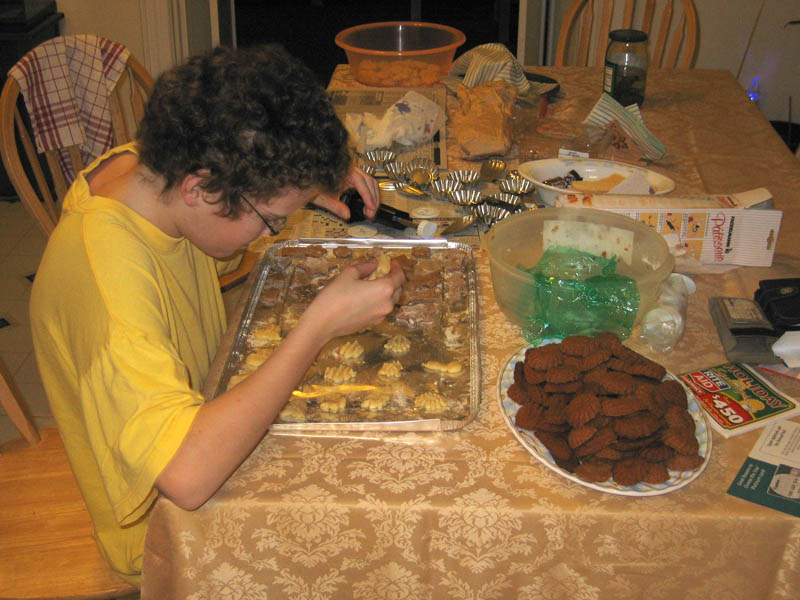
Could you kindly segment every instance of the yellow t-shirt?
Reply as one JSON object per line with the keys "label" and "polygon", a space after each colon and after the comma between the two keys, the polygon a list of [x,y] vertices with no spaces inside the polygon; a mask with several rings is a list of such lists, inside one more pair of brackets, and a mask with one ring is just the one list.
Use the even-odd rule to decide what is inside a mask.
{"label": "yellow t-shirt", "polygon": [[64,200],[61,219],[50,238],[34,281],[30,304],[32,336],[41,377],[73,469],[92,518],[98,543],[113,568],[129,581],[138,586],[149,509],[158,495],[153,482],[175,454],[203,401],[200,391],[224,329],[225,313],[218,282],[217,262],[185,239],[170,237],[117,200],[91,195],[85,174],[113,153],[137,150],[133,144],[114,149],[81,172]]}

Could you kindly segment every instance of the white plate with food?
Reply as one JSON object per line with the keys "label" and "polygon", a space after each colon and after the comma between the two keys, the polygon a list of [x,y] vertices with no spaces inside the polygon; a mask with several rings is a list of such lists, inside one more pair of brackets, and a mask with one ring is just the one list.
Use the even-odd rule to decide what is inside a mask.
{"label": "white plate with food", "polygon": [[[688,412],[695,424],[695,434],[699,447],[698,453],[704,461],[695,469],[686,471],[669,470],[669,479],[662,483],[652,484],[641,481],[635,485],[627,486],[618,485],[612,478],[599,482],[589,482],[557,464],[550,452],[532,431],[518,427],[515,422],[516,414],[521,407],[508,396],[508,389],[514,381],[514,369],[517,362],[524,361],[526,350],[530,347],[526,346],[514,353],[505,364],[498,381],[498,397],[501,413],[506,424],[521,445],[538,460],[557,474],[583,486],[607,493],[629,496],[653,496],[672,492],[685,486],[697,478],[707,466],[710,458],[712,442],[709,427],[704,413],[691,394],[687,392]],[[664,379],[679,380],[668,372]]]}
{"label": "white plate with food", "polygon": [[[668,193],[674,190],[676,184],[672,179],[654,171],[634,165],[619,162],[595,159],[566,159],[555,158],[524,162],[517,169],[522,176],[532,181],[543,203],[549,206],[555,206],[559,194],[617,194],[656,195]],[[570,172],[578,173],[579,179],[570,180]],[[560,187],[545,182],[558,183],[564,187]]]}

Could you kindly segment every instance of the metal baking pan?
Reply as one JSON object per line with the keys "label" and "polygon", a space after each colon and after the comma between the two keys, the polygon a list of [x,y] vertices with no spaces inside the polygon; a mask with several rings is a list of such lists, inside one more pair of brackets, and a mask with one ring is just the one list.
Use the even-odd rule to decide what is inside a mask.
{"label": "metal baking pan", "polygon": [[[398,306],[384,322],[357,334],[334,340],[323,348],[289,403],[305,407],[305,414],[288,421],[282,414],[270,429],[277,432],[330,431],[447,431],[462,428],[477,415],[480,401],[480,369],[478,331],[477,280],[471,246],[445,240],[355,239],[308,238],[276,244],[256,266],[241,318],[215,389],[215,396],[224,392],[235,378],[252,369],[268,346],[259,347],[257,338],[268,327],[278,326],[284,337],[293,321],[313,296],[314,280],[323,282],[348,263],[364,260],[375,254],[403,255],[430,252],[430,258],[418,258],[411,272],[414,278],[420,268],[426,275],[439,269],[444,279],[436,286],[435,317],[418,324],[412,319],[403,320],[403,306]],[[404,369],[398,379],[390,380],[380,375],[383,363],[399,357],[386,355],[385,340],[399,333],[411,340],[412,350],[399,359]],[[356,378],[346,382],[332,383],[326,379],[329,367],[351,362],[339,356],[343,343],[354,340],[365,349],[363,356],[352,365]],[[303,252],[324,249],[325,256],[313,258],[315,269],[323,257],[331,266],[331,273],[310,278],[307,257],[282,255],[287,252]],[[447,399],[447,407],[439,413],[416,406],[419,395],[432,393]],[[453,364],[463,367],[457,374],[428,371],[428,364]],[[322,406],[330,407],[331,398],[346,398],[346,407],[340,412],[326,412]],[[388,398],[386,406],[378,410],[367,410],[365,398]],[[341,258],[334,255],[348,252],[354,256]],[[418,288],[407,281],[405,290]]]}

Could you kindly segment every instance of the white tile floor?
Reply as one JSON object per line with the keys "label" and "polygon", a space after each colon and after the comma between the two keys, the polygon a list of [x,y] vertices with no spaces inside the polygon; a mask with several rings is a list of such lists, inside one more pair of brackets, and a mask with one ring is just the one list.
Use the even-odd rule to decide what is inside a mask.
{"label": "white tile floor", "polygon": [[[36,223],[20,203],[0,200],[0,318],[8,321],[9,325],[0,328],[0,356],[7,366],[37,427],[42,428],[55,425],[43,389],[33,353],[28,311],[28,304],[32,282],[26,277],[35,274],[47,240]],[[0,407],[0,444],[20,436],[3,409]],[[222,295],[230,315],[244,287],[241,285]]]}
{"label": "white tile floor", "polygon": [[[33,219],[19,202],[0,201],[0,317],[10,324],[0,328],[0,356],[9,369],[28,409],[37,426],[41,428],[54,425],[41,383],[33,354],[28,312],[28,303],[32,282],[25,277],[35,273],[45,246],[46,240]],[[5,412],[0,408],[0,443],[20,436]]]}

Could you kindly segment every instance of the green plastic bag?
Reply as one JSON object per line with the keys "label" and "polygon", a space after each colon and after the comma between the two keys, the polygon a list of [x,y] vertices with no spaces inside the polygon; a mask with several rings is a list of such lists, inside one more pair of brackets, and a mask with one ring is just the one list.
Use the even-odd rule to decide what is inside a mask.
{"label": "green plastic bag", "polygon": [[538,344],[548,338],[562,338],[572,335],[594,335],[608,330],[623,339],[629,337],[639,308],[640,297],[636,283],[633,279],[615,273],[617,265],[615,258],[605,258],[564,246],[555,246],[547,249],[538,263],[527,271],[533,275],[535,282],[532,292],[537,310],[523,329],[523,335],[530,344]]}

